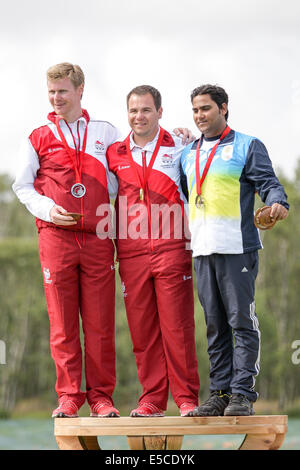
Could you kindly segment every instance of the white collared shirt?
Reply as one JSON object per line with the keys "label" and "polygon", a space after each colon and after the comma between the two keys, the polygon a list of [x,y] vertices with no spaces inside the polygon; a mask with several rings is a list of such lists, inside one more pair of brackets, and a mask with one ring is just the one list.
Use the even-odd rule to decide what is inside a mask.
{"label": "white collared shirt", "polygon": [[133,138],[133,131],[130,135],[130,148],[134,161],[140,165],[142,166],[143,165],[142,160],[142,153],[145,152],[146,157],[146,161],[147,167],[150,162],[153,153],[159,136],[160,128],[159,128],[154,138],[151,142],[147,142],[145,146],[143,147],[140,146],[136,144]]}

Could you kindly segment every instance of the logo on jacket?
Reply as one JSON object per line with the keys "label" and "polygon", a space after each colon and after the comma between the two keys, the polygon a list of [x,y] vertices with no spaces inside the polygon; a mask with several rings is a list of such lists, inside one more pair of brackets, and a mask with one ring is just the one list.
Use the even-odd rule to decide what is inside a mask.
{"label": "logo on jacket", "polygon": [[95,153],[97,154],[101,154],[105,152],[105,148],[104,143],[99,140],[98,139],[95,143]]}
{"label": "logo on jacket", "polygon": [[123,295],[123,297],[126,297],[127,296],[126,289],[124,281],[122,282],[121,283],[121,288]]}
{"label": "logo on jacket", "polygon": [[49,284],[53,283],[52,282],[51,276],[49,268],[44,268],[43,271],[45,282],[45,283]]}
{"label": "logo on jacket", "polygon": [[224,161],[227,161],[231,159],[233,155],[233,146],[231,145],[225,145],[222,150],[221,157]]}
{"label": "logo on jacket", "polygon": [[52,153],[60,150],[64,150],[64,148],[62,147],[57,147],[53,148],[48,148],[48,153]]}
{"label": "logo on jacket", "polygon": [[161,162],[161,167],[166,168],[173,168],[175,166],[174,155],[167,154],[163,154],[161,158],[162,164]]}
{"label": "logo on jacket", "polygon": [[123,166],[119,165],[118,168],[119,171],[122,170],[130,168],[130,165],[125,165]]}

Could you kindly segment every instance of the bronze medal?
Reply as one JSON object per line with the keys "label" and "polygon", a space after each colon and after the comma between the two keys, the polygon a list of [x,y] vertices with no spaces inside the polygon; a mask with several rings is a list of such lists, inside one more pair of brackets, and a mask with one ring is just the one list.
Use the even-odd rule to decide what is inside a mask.
{"label": "bronze medal", "polygon": [[204,205],[204,200],[202,196],[198,194],[195,199],[195,204],[198,209],[202,208]]}
{"label": "bronze medal", "polygon": [[195,167],[196,181],[197,195],[195,199],[195,203],[196,207],[200,209],[200,208],[204,207],[204,200],[201,194],[201,187],[205,179],[216,151],[219,144],[229,133],[231,129],[227,124],[223,132],[218,141],[214,146],[211,151],[204,168],[200,179],[200,150],[204,136],[203,134],[199,140],[196,149],[196,156]]}

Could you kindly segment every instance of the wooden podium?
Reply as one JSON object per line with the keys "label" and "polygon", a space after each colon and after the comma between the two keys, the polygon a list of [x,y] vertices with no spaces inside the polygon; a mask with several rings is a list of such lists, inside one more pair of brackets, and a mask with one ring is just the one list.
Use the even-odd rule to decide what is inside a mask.
{"label": "wooden podium", "polygon": [[245,436],[238,450],[275,450],[280,448],[284,440],[287,429],[288,416],[284,415],[262,415],[260,416],[181,417],[170,416],[159,418],[135,418],[131,417],[109,418],[95,418],[91,417],[71,418],[54,418],[54,432],[59,449],[66,450],[101,450],[97,437],[106,436],[127,436],[130,450],[180,450],[184,435],[213,435],[240,434]]}

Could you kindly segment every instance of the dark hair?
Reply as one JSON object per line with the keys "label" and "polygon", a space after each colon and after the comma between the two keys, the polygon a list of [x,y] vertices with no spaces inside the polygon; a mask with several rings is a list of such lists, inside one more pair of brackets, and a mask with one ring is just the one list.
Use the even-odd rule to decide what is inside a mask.
{"label": "dark hair", "polygon": [[[212,100],[218,105],[219,109],[221,109],[223,103],[226,103],[228,106],[228,96],[226,92],[223,88],[216,85],[215,85],[206,84],[201,86],[194,89],[191,94],[191,100],[193,103],[193,99],[198,95],[200,95],[209,94]],[[228,110],[225,116],[226,122],[228,119],[229,111],[228,113]]]}
{"label": "dark hair", "polygon": [[156,110],[158,111],[161,106],[161,95],[159,91],[155,88],[151,86],[147,85],[142,85],[136,87],[131,90],[127,96],[127,106],[128,108],[128,103],[130,98],[132,94],[143,95],[145,95],[149,93],[152,95],[154,102]]}

